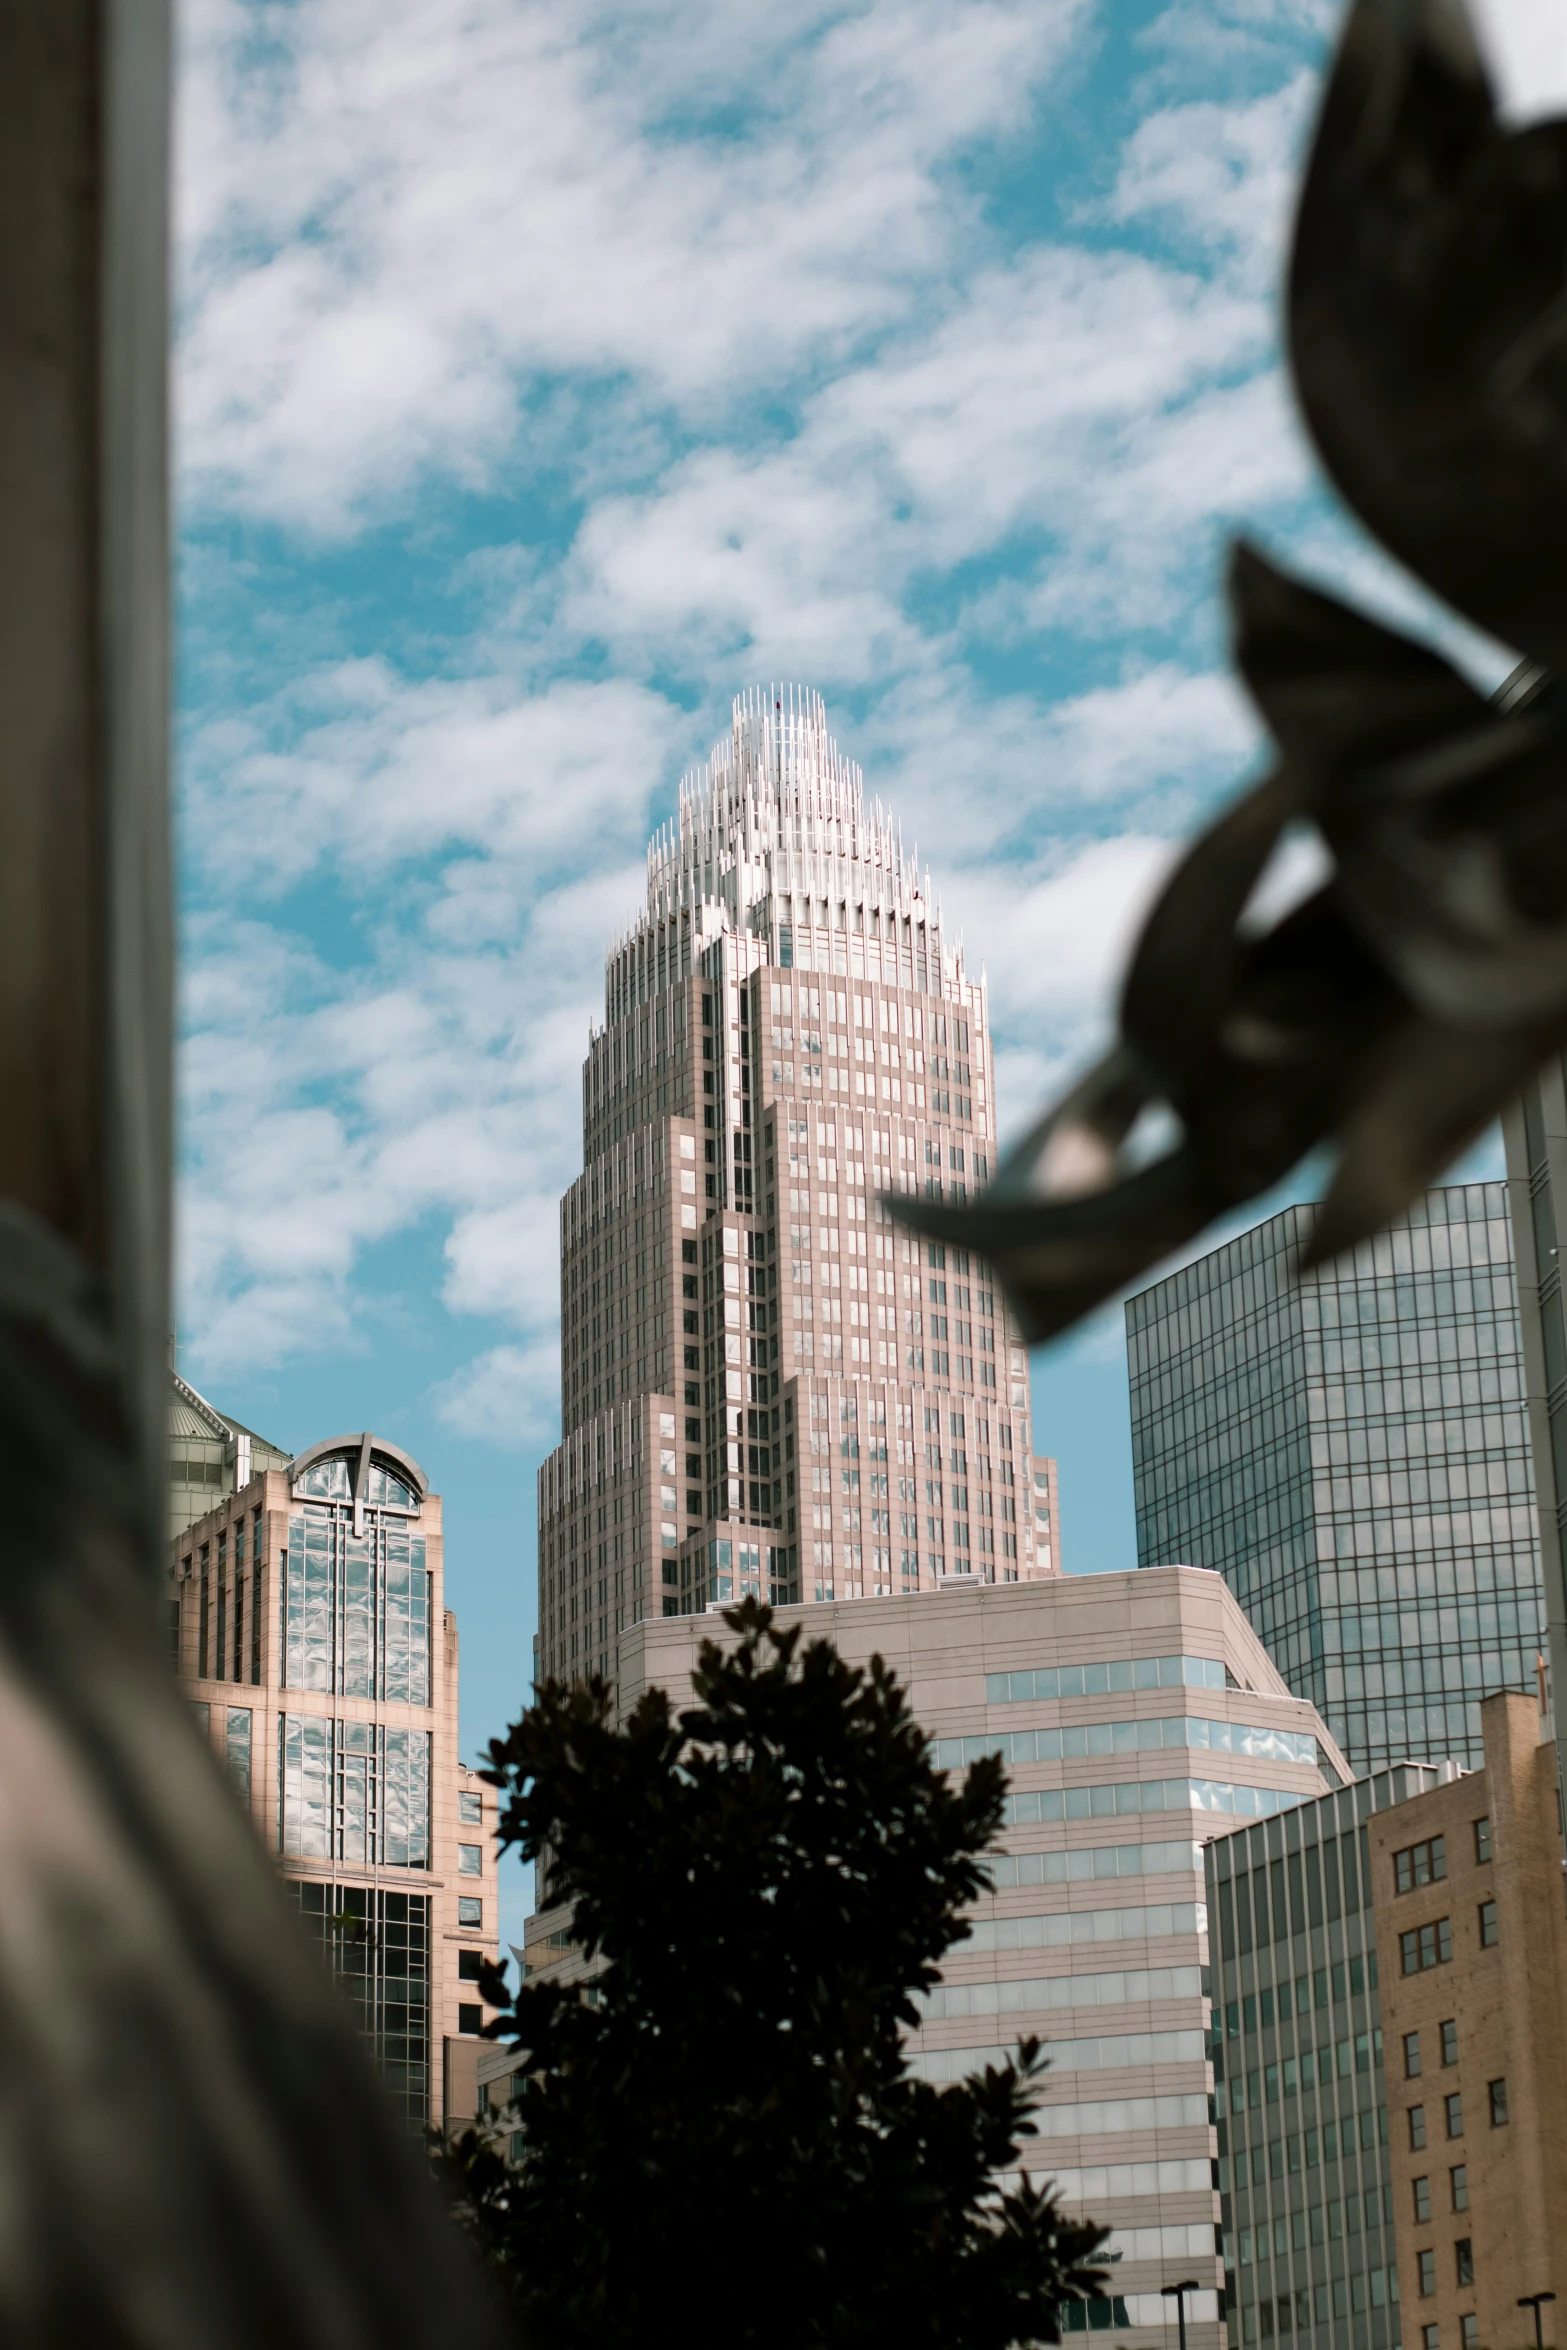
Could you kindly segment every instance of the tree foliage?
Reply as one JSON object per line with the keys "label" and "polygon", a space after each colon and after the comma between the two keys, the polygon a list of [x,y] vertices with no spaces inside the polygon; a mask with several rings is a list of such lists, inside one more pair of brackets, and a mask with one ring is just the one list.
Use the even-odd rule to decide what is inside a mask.
{"label": "tree foliage", "polygon": [[911,2074],[905,2039],[944,1954],[968,1932],[962,1910],[987,1883],[982,1856],[1000,1825],[1004,1774],[988,1757],[955,1783],[936,1770],[896,1678],[878,1657],[861,1671],[749,1600],[726,1617],[739,1645],[702,1643],[688,1711],[651,1690],[618,1727],[605,1682],[552,1683],[490,1753],[489,1778],[504,1790],[501,1841],[536,1862],[596,1971],[591,1989],[532,1980],[510,1998],[497,1971],[485,1991],[505,2006],[492,2031],[514,2045],[521,2093],[503,2123],[515,2161],[473,2135],[455,2153],[463,2216],[503,2277],[527,2338],[563,2350],[614,2350],[668,2338],[680,2313],[728,2350],[855,2350],[888,2344],[973,2350],[1054,2339],[1057,2300],[1097,2290],[1100,2229],[1071,2221],[1029,2185],[998,2194],[992,2175],[1015,2165],[1044,2066],[1036,2043],[1023,2043],[1015,2063],[941,2089]]}

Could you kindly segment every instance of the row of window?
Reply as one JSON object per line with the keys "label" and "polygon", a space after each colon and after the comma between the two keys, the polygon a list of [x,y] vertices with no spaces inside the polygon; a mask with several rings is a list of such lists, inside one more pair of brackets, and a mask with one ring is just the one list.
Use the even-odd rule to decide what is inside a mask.
{"label": "row of window", "polygon": [[[1290,2136],[1236,2147],[1232,2155],[1223,2151],[1219,2158],[1219,2184],[1224,2191],[1231,2185],[1230,2166],[1233,2160],[1234,2183],[1257,2186],[1337,2162],[1358,2150],[1364,2152],[1387,2143],[1387,2107],[1379,2105],[1352,2110]],[[1221,2122],[1221,2147],[1227,2125]]]}
{"label": "row of window", "polygon": [[[1451,1918],[1446,1916],[1400,1933],[1401,1972],[1407,1976],[1451,1962],[1454,1948]],[[1497,1902],[1489,1898],[1477,1905],[1477,1931],[1480,1948],[1494,1948],[1499,1940]]]}
{"label": "row of window", "polygon": [[1178,1716],[1055,1726],[1007,1733],[995,1732],[934,1741],[934,1759],[938,1768],[955,1769],[990,1754],[1012,1763],[1068,1759],[1175,1748],[1194,1748],[1316,1766],[1318,1749],[1314,1736],[1268,1726]]}
{"label": "row of window", "polygon": [[[1448,2173],[1449,2206],[1453,2213],[1463,2213],[1469,2208],[1469,2190],[1466,2164],[1451,2166]],[[1426,2224],[1432,2219],[1432,2179],[1427,2175],[1422,2175],[1411,2181],[1414,2216],[1417,2224]]]}
{"label": "row of window", "polygon": [[[1459,2338],[1460,2350],[1480,2350],[1479,2318],[1476,2313],[1470,2312],[1459,2316]],[[1433,2322],[1424,2324],[1421,2329],[1421,2350],[1441,2350],[1439,2325]]]}
{"label": "row of window", "polygon": [[[1229,2082],[1229,2112],[1234,2115],[1290,2097],[1314,2082],[1321,2086],[1356,2072],[1368,2072],[1381,2061],[1382,2045],[1379,2026],[1299,2054],[1233,2076]],[[1223,2110],[1223,2092],[1220,2088],[1220,2106]]]}
{"label": "row of window", "polygon": [[[1394,1853],[1395,1890],[1401,1894],[1447,1878],[1445,1836],[1438,1835]],[[1471,1822],[1475,1861],[1482,1866],[1492,1859],[1491,1821],[1487,1815]]]}
{"label": "row of window", "polygon": [[1208,1913],[1202,1903],[1186,1903],[973,1920],[957,1955],[1041,1946],[1062,1946],[1205,1933]]}
{"label": "row of window", "polygon": [[1268,1817],[1308,1800],[1302,1791],[1206,1781],[1193,1778],[1142,1782],[1117,1782],[1059,1789],[1026,1791],[1006,1797],[1003,1820],[1008,1825],[1197,1808],[1204,1811],[1247,1817]]}
{"label": "row of window", "polygon": [[1237,1688],[1239,1684],[1221,1661],[1207,1658],[1169,1656],[1126,1660],[1106,1660],[1054,1668],[986,1674],[986,1704],[1081,1697],[1163,1687]]}
{"label": "row of window", "polygon": [[[1487,2096],[1490,2127],[1505,2127],[1509,2121],[1507,2082],[1504,2076],[1487,2083]],[[1441,2102],[1446,2136],[1450,2141],[1465,2134],[1463,2095],[1459,2090],[1446,2095]],[[1409,2107],[1407,2114],[1408,2142],[1411,2150],[1420,2151],[1427,2145],[1427,2109],[1421,2104]]]}
{"label": "row of window", "polygon": [[1392,2221],[1391,2199],[1377,2184],[1343,2197],[1263,2218],[1254,2230],[1242,2227],[1235,2235],[1239,2267],[1284,2259],[1292,2249],[1298,2252],[1365,2233],[1370,2235]]}
{"label": "row of window", "polygon": [[1389,2305],[1398,2307],[1398,2275],[1395,2267],[1356,2270],[1348,2277],[1337,2277],[1316,2287],[1316,2319],[1312,2314],[1313,2303],[1312,2288],[1304,2286],[1242,2309],[1240,2337],[1245,2344],[1308,2332],[1315,2323],[1320,2326]]}
{"label": "row of window", "polygon": [[[1459,2287],[1473,2286],[1475,2280],[1472,2238],[1458,2238],[1453,2245],[1455,2281]],[[1422,2297],[1433,2295],[1437,2289],[1437,2257],[1434,2248],[1422,2248],[1417,2253],[1419,2288]]]}
{"label": "row of window", "polygon": [[[1299,2017],[1360,1995],[1368,1985],[1374,1990],[1378,1986],[1375,1951],[1294,1978],[1282,1980],[1277,1986],[1226,2003],[1223,2010],[1224,2038],[1232,2039]],[[1220,2019],[1216,2006],[1214,2017],[1216,2043]]]}
{"label": "row of window", "polygon": [[[1136,2070],[1153,2065],[1201,2062],[1204,2038],[1200,2030],[1179,2030],[1050,2042],[1051,2074],[1095,2069]],[[910,2052],[911,2069],[932,2082],[954,2081],[1014,2061],[1015,2046],[988,2045],[944,2050]],[[1207,2102],[1204,2096],[1201,2108],[1206,2119]]]}
{"label": "row of window", "polygon": [[1038,1883],[1058,1883],[1174,1873],[1202,1873],[1202,1846],[1184,1841],[1018,1854],[1001,1854],[988,1859],[986,1866],[993,1889]]}
{"label": "row of window", "polygon": [[1194,1966],[959,1984],[940,1984],[921,1994],[918,2002],[927,2020],[1040,2009],[1071,2008],[1201,1996],[1203,1968]]}

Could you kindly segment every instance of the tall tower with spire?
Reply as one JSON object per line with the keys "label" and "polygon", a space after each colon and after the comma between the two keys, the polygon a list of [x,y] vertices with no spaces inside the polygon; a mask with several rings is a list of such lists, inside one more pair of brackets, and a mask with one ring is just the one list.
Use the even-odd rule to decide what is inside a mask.
{"label": "tall tower with spire", "polygon": [[962,1199],[987,1180],[995,1155],[994,1083],[984,981],[971,979],[897,827],[828,734],[820,695],[791,686],[737,697],[729,735],[681,785],[677,818],[649,844],[647,902],[609,950],[604,1025],[592,1033],[584,1073],[584,1170],[561,1202],[563,1440],[540,1469],[540,1674],[615,1673],[617,1635],[644,1616],[698,1611],[754,1594],[780,1605],[1025,1580],[1060,1572],[1055,1463],[1031,1454],[1027,1360],[987,1267],[967,1253],[901,1232],[877,1205],[888,1190]]}

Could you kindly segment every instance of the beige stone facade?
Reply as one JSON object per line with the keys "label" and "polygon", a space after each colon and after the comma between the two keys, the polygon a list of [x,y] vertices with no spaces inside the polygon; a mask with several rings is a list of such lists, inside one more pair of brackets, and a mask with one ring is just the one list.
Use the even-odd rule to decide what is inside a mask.
{"label": "beige stone facade", "polygon": [[481,2003],[474,1972],[481,1956],[499,1956],[495,1843],[496,1793],[458,1761],[458,1633],[445,1605],[441,1506],[414,1461],[368,1432],[313,1447],[287,1464],[254,1475],[179,1533],[170,1548],[169,1625],[172,1657],[216,1753],[354,2005],[393,2093],[412,2125],[472,2111]]}
{"label": "beige stone facade", "polygon": [[1567,2340],[1567,1932],[1555,1747],[1536,1699],[1499,1693],[1481,1704],[1485,1765],[1374,1816],[1369,1822],[1404,2350],[1520,2350],[1534,2342],[1533,2316],[1516,2305],[1519,2295],[1554,2291],[1560,2299],[1543,2311],[1546,2343]]}
{"label": "beige stone facade", "polygon": [[584,1072],[584,1171],[561,1202],[563,1442],[540,1471],[540,1671],[616,1673],[619,1639],[643,1619],[696,1611],[743,1597],[827,1604],[937,1590],[956,1577],[1005,1584],[1060,1571],[1055,1465],[1030,1455],[1028,1360],[983,1263],[895,1227],[879,1202],[888,1191],[962,1200],[989,1181],[996,1160],[994,1079],[984,982],[973,980],[896,828],[828,737],[819,696],[768,692],[737,700],[731,736],[682,788],[679,819],[650,846],[647,905],[608,957],[604,1026],[593,1035]]}
{"label": "beige stone facade", "polygon": [[[974,1938],[955,1949],[914,2043],[916,2064],[933,2080],[955,2080],[1035,2032],[1049,2042],[1051,2081],[1025,2168],[1060,2180],[1065,2200],[1115,2228],[1114,2341],[1137,2350],[1168,2350],[1169,2314],[1158,2288],[1173,2278],[1196,2276],[1192,2350],[1218,2350],[1220,2259],[1204,1972],[1209,1960],[1203,1878],[1204,1841],[1296,1805],[1348,1777],[1346,1762],[1310,1706],[1292,1696],[1218,1575],[1177,1567],[950,1589],[803,1609],[806,1637],[825,1636],[855,1663],[880,1652],[898,1673],[941,1762],[955,1770],[986,1749],[1004,1754],[1011,1790],[991,1895],[976,1906]],[[628,1709],[651,1684],[683,1695],[699,1641],[734,1637],[714,1615],[650,1620],[621,1639],[618,1703]],[[525,1951],[530,1972],[583,1981],[593,1971],[572,1944],[569,1919],[557,1909],[530,1920]],[[501,2133],[513,2059],[500,2047],[480,2056],[481,2091]]]}

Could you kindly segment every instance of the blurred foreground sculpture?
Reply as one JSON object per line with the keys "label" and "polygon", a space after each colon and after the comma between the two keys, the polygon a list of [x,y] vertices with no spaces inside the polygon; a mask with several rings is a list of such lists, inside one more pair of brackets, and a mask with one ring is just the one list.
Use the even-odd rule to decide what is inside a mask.
{"label": "blurred foreground sculpture", "polygon": [[[1337,1158],[1310,1252],[1317,1261],[1356,1243],[1392,1218],[1480,1134],[1567,1031],[1567,706],[1550,682],[1567,664],[1567,123],[1503,134],[1462,0],[1354,0],[1325,92],[1296,223],[1288,302],[1289,356],[1302,409],[1328,471],[1367,527],[1439,596],[1523,657],[1503,693],[1488,702],[1435,652],[1288,578],[1245,545],[1233,556],[1230,598],[1237,664],[1277,744],[1275,769],[1192,844],[1149,916],[1122,988],[1118,1045],[1005,1156],[992,1187],[972,1209],[890,1200],[901,1219],[992,1260],[1031,1339],[1054,1336],[1326,1142]],[[1314,822],[1332,857],[1331,879],[1260,936],[1241,916],[1286,825]],[[1147,1125],[1161,1120],[1171,1139],[1147,1155]]]}
{"label": "blurred foreground sculpture", "polygon": [[166,212],[169,27],[165,0],[0,0],[0,1130],[0,2159],[0,2339],[12,2350],[364,2349],[494,2339],[459,2242],[382,2097],[345,2012],[285,1908],[270,1867],[196,1733],[154,1631],[162,1527],[170,1162],[170,887],[167,827]]}

